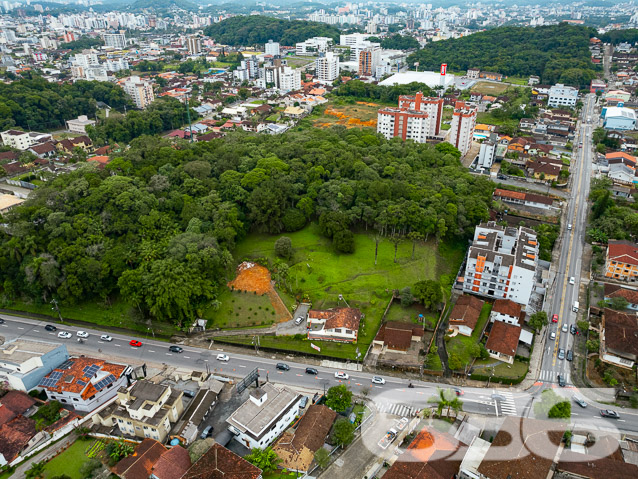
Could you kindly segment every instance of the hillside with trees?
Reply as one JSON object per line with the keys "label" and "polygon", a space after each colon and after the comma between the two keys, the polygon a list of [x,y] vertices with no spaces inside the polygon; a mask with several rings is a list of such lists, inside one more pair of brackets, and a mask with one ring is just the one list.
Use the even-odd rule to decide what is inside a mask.
{"label": "hillside with trees", "polygon": [[285,46],[292,46],[309,38],[317,36],[329,37],[338,43],[340,30],[333,26],[321,23],[297,20],[286,20],[258,15],[250,15],[246,16],[235,16],[209,26],[204,30],[204,34],[212,38],[218,43],[233,46],[262,46],[271,39]]}
{"label": "hillside with trees", "polygon": [[625,42],[634,45],[638,40],[638,29],[626,29],[624,30],[611,30],[600,36],[599,35],[599,39],[605,43],[610,43],[614,45]]}
{"label": "hillside with trees", "polygon": [[173,141],[146,135],[132,141],[131,146],[102,169],[88,164],[71,173],[62,175],[37,188],[23,205],[15,208],[0,219],[8,227],[0,229],[0,299],[6,304],[21,298],[45,305],[55,297],[63,304],[110,300],[121,297],[147,317],[183,324],[216,299],[234,265],[232,253],[237,242],[249,232],[260,231],[275,234],[298,231],[310,222],[318,222],[321,234],[333,239],[335,251],[345,251],[353,230],[364,229],[395,238],[409,238],[413,233],[442,242],[471,237],[474,225],[487,219],[493,186],[488,178],[472,176],[459,162],[459,151],[445,142],[435,146],[397,140],[387,141],[369,130],[337,128],[301,130],[275,136],[237,132],[210,142]]}
{"label": "hillside with trees", "polygon": [[387,49],[405,50],[412,49],[416,49],[420,47],[419,43],[413,36],[407,35],[394,34],[388,37],[382,39],[377,37],[371,37],[367,39],[374,42],[380,43],[382,48]]}
{"label": "hillside with trees", "polygon": [[447,63],[449,71],[466,71],[470,68],[478,68],[484,71],[498,72],[506,76],[520,76],[539,75],[543,84],[553,84],[559,82],[576,86],[587,86],[596,75],[596,69],[601,67],[593,65],[589,49],[589,39],[597,34],[594,29],[561,23],[557,25],[534,27],[501,27],[455,39],[444,40],[431,43],[409,56],[407,61],[412,65],[418,61],[420,69],[439,71],[441,63]]}
{"label": "hillside with trees", "polygon": [[50,82],[40,77],[35,77],[12,82],[8,84],[0,82],[0,130],[5,130],[16,126],[24,129],[39,130],[49,130],[62,126],[66,120],[82,115],[94,116],[97,109],[96,102],[101,101],[116,109],[121,109],[125,105],[132,107],[132,102],[120,86],[107,82],[87,81],[81,80],[74,83],[59,84]]}
{"label": "hillside with trees", "polygon": [[71,53],[79,52],[85,49],[98,48],[104,46],[104,42],[101,38],[97,37],[84,36],[76,40],[69,42],[60,44],[59,47],[60,50],[71,50]]}

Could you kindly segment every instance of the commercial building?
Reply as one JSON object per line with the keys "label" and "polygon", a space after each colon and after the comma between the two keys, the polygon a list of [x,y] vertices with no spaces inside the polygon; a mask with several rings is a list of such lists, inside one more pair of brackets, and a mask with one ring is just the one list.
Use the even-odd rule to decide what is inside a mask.
{"label": "commercial building", "polygon": [[62,344],[44,342],[22,339],[17,339],[7,342],[0,346],[0,381],[6,382],[12,389],[23,391],[29,391],[38,386],[43,378],[61,364],[68,360],[69,356],[66,346]]}
{"label": "commercial building", "polygon": [[279,56],[280,54],[280,44],[277,42],[273,42],[273,40],[269,40],[265,45],[265,53],[266,55]]}
{"label": "commercial building", "polygon": [[67,126],[67,130],[72,133],[86,134],[86,126],[93,126],[96,124],[96,120],[91,120],[85,115],[81,115],[76,119],[69,120],[66,122]]}
{"label": "commercial building", "polygon": [[350,342],[356,342],[358,337],[358,333],[360,322],[362,315],[359,309],[353,308],[336,308],[325,310],[309,310],[307,317],[308,339]]}
{"label": "commercial building", "polygon": [[636,113],[633,109],[622,107],[607,107],[602,110],[603,122],[603,128],[611,130],[635,130],[636,126]]}
{"label": "commercial building", "polygon": [[103,37],[106,47],[117,49],[122,49],[126,48],[126,38],[124,33],[118,33],[116,34],[104,34]]}
{"label": "commercial building", "polygon": [[299,407],[302,396],[284,387],[279,387],[269,383],[265,383],[261,387],[251,390],[249,399],[240,406],[226,421],[229,425],[229,430],[238,442],[250,449],[255,448],[265,449],[283,432],[299,413]]}
{"label": "commercial building", "polygon": [[198,37],[189,37],[187,40],[187,45],[188,51],[190,55],[196,55],[200,54],[202,50],[202,46],[201,39]]}
{"label": "commercial building", "polygon": [[460,150],[462,155],[465,155],[471,148],[477,116],[477,108],[462,101],[457,101],[454,109],[448,142]]}
{"label": "commercial building", "polygon": [[324,82],[332,82],[338,78],[339,74],[339,56],[332,52],[326,52],[328,53],[322,54],[315,60],[316,70],[316,76],[319,81]]}
{"label": "commercial building", "polygon": [[443,107],[443,98],[424,97],[420,91],[414,95],[403,95],[399,97],[399,108],[386,108],[378,110],[377,132],[383,134],[385,138],[390,139],[398,136],[405,140],[410,139],[422,143],[428,139],[439,136]]}
{"label": "commercial building", "polygon": [[370,77],[376,75],[376,68],[379,64],[381,55],[381,48],[375,45],[367,47],[361,50],[358,57],[359,65],[358,73],[360,77]]}
{"label": "commercial building", "polygon": [[68,359],[48,374],[39,382],[39,387],[45,389],[48,399],[58,401],[79,411],[89,412],[106,403],[116,395],[119,388],[128,383],[126,374],[129,370],[129,366],[111,363],[98,359],[81,357]]}
{"label": "commercial building", "polygon": [[0,134],[0,136],[4,145],[21,150],[26,150],[33,145],[48,141],[53,138],[50,134],[34,132],[28,132],[17,130],[6,130]]}
{"label": "commercial building", "polygon": [[494,162],[496,154],[497,143],[489,140],[485,140],[481,145],[477,162],[477,167],[480,168],[490,169]]}
{"label": "commercial building", "polygon": [[638,278],[638,245],[629,241],[621,240],[609,240],[606,256],[605,267],[605,277],[631,282],[635,282]]}
{"label": "commercial building", "polygon": [[125,80],[122,84],[124,91],[130,96],[137,107],[141,109],[145,108],[153,102],[155,98],[152,83],[142,79],[137,76],[132,76]]}
{"label": "commercial building", "polygon": [[441,86],[445,89],[454,85],[455,80],[454,75],[450,74],[441,75],[439,72],[433,72],[431,71],[421,72],[408,71],[397,73],[379,83],[382,86],[390,86],[407,84],[415,82],[425,84],[431,88],[435,88]]}
{"label": "commercial building", "polygon": [[632,369],[638,357],[638,321],[638,317],[635,312],[627,313],[616,311],[609,308],[605,308],[602,317],[602,326],[600,340],[600,359],[604,362],[628,369]]}
{"label": "commercial building", "polygon": [[467,259],[463,285],[464,292],[497,299],[509,299],[525,307],[529,303],[534,287],[538,261],[539,248],[536,234],[532,229],[523,227],[516,228],[498,226],[495,221],[479,224],[476,228],[473,242],[469,249]]}
{"label": "commercial building", "polygon": [[597,93],[598,91],[603,92],[607,87],[606,83],[605,82],[601,80],[593,79],[590,84],[590,93]]}
{"label": "commercial building", "polygon": [[563,84],[556,84],[549,89],[548,100],[548,107],[558,107],[565,106],[574,108],[578,100],[578,90],[572,87],[566,86]]}

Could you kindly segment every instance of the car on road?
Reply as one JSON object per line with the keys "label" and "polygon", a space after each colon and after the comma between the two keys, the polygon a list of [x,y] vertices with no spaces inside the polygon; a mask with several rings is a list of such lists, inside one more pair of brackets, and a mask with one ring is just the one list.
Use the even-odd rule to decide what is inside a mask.
{"label": "car on road", "polygon": [[577,331],[578,331],[576,326],[573,324],[571,324],[570,327],[570,332],[572,335],[576,335]]}
{"label": "car on road", "polygon": [[299,317],[295,319],[295,325],[300,325],[304,320],[304,318],[303,317]]}
{"label": "car on road", "polygon": [[608,410],[600,410],[600,416],[606,418],[619,419],[620,416],[619,415],[616,411],[610,410],[606,409]]}
{"label": "car on road", "polygon": [[385,384],[385,379],[379,376],[373,376],[371,380],[373,384]]}
{"label": "car on road", "polygon": [[303,409],[305,408],[309,400],[310,399],[306,396],[303,396],[300,402],[300,408]]}
{"label": "car on road", "polygon": [[559,314],[553,314],[552,318],[552,322],[555,323],[557,323],[559,318],[558,315]]}
{"label": "car on road", "polygon": [[318,375],[318,370],[314,368],[308,367],[305,370],[306,374],[317,375]]}
{"label": "car on road", "polygon": [[551,331],[549,336],[550,340],[555,340],[556,336],[556,332],[555,331]]}
{"label": "car on road", "polygon": [[284,371],[289,371],[290,369],[290,368],[287,364],[283,363],[277,363],[276,365],[276,369]]}
{"label": "car on road", "polygon": [[216,357],[217,360],[221,361],[228,362],[230,358],[229,357],[228,355],[219,353]]}
{"label": "car on road", "polygon": [[83,331],[79,330],[81,331],[77,331],[76,336],[82,338],[88,338],[89,336],[89,334],[87,332]]}
{"label": "car on road", "polygon": [[565,359],[565,350],[562,348],[560,348],[558,354],[558,359],[561,360]]}
{"label": "car on road", "polygon": [[135,347],[140,347],[142,346],[142,342],[138,340],[132,340],[129,342],[130,346]]}
{"label": "car on road", "polygon": [[205,439],[209,437],[211,434],[213,430],[213,426],[211,425],[209,425],[203,430],[200,436],[201,439]]}
{"label": "car on road", "polygon": [[452,388],[456,395],[457,396],[462,396],[464,395],[464,391],[457,387],[454,387]]}
{"label": "car on road", "polygon": [[50,331],[56,331],[57,329],[57,327],[52,325],[47,324],[45,327],[45,330]]}
{"label": "car on road", "polygon": [[575,283],[575,279],[574,277],[570,277],[569,279],[569,283],[570,285],[574,285]]}
{"label": "car on road", "polygon": [[172,352],[177,353],[181,353],[183,352],[183,348],[179,346],[174,345],[170,345],[172,346],[169,346],[169,351]]}
{"label": "car on road", "polygon": [[564,387],[566,386],[566,382],[564,376],[563,376],[559,374],[558,377],[558,383],[560,387]]}
{"label": "car on road", "polygon": [[402,417],[397,423],[396,428],[397,429],[400,431],[404,429],[408,425],[409,421],[410,420],[406,417]]}
{"label": "car on road", "polygon": [[0,319],[0,324],[4,324],[5,322],[5,320],[1,318]]}
{"label": "car on road", "polygon": [[562,329],[561,327],[562,332],[566,333],[568,330],[568,326],[565,322],[565,324],[563,324]]}
{"label": "car on road", "polygon": [[568,350],[566,354],[566,359],[569,361],[573,361],[573,352],[572,350]]}
{"label": "car on road", "polygon": [[497,393],[493,393],[491,396],[492,399],[496,401],[506,401],[506,398],[502,395]]}
{"label": "car on road", "polygon": [[397,436],[397,431],[393,428],[386,432],[386,433],[382,439],[378,442],[378,446],[382,449],[384,450],[395,440]]}
{"label": "car on road", "polygon": [[347,380],[349,379],[349,375],[346,373],[342,371],[336,371],[334,375],[336,379],[340,379]]}
{"label": "car on road", "polygon": [[507,178],[508,177],[502,174],[500,174],[496,177],[501,180],[506,180]]}
{"label": "car on road", "polygon": [[58,334],[58,337],[64,339],[68,339],[72,337],[72,334],[68,332],[64,331],[60,331]]}
{"label": "car on road", "polygon": [[100,336],[100,339],[103,341],[111,342],[113,339],[112,337],[106,334]]}
{"label": "car on road", "polygon": [[585,408],[587,407],[587,403],[580,397],[575,395],[573,397],[574,402],[576,402],[581,408]]}

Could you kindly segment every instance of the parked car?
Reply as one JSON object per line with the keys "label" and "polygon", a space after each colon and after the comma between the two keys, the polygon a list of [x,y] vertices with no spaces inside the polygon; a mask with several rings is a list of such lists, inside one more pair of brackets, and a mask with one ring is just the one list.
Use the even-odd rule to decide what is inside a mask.
{"label": "parked car", "polygon": [[555,323],[557,323],[559,318],[558,315],[559,314],[553,314],[552,318],[552,322]]}
{"label": "parked car", "polygon": [[277,363],[276,365],[276,369],[284,371],[289,371],[290,369],[290,368],[287,364],[283,363]]}
{"label": "parked car", "polygon": [[300,408],[303,409],[305,408],[309,400],[307,396],[303,396],[300,402]]}
{"label": "parked car", "polygon": [[1,318],[0,319],[0,324],[4,324],[5,322],[5,320]]}
{"label": "parked car", "polygon": [[337,371],[336,373],[335,371],[334,377],[338,379],[348,380],[349,379],[349,375],[346,373],[342,371]]}
{"label": "parked car", "polygon": [[549,336],[550,340],[555,340],[556,338],[556,333],[555,331],[551,331]]}
{"label": "parked car", "polygon": [[57,329],[58,328],[52,325],[47,324],[45,327],[45,330],[50,331],[56,331]]}
{"label": "parked car", "polygon": [[62,331],[58,333],[58,337],[62,339],[68,339],[72,337],[72,334],[68,332]]}
{"label": "parked car", "polygon": [[576,402],[581,408],[585,408],[587,407],[587,403],[580,397],[575,395],[573,397],[574,402]]}
{"label": "parked car", "polygon": [[576,326],[573,324],[571,325],[570,326],[570,332],[572,335],[576,335],[577,331],[578,331]]}
{"label": "parked car", "polygon": [[169,345],[169,351],[172,352],[177,353],[181,353],[183,352],[183,348],[175,345],[171,345],[170,347]]}
{"label": "parked car", "polygon": [[574,277],[570,277],[569,279],[569,283],[570,285],[574,285],[575,283],[575,279]]}
{"label": "parked car", "polygon": [[558,377],[558,383],[560,387],[564,387],[566,386],[566,382],[564,376],[563,376],[559,374]]}
{"label": "parked car", "polygon": [[138,340],[132,340],[129,342],[130,346],[135,347],[140,347],[142,346],[142,342]]}
{"label": "parked car", "polygon": [[299,317],[295,319],[295,325],[300,325],[304,320],[304,318],[303,317]]}
{"label": "parked car", "polygon": [[230,358],[229,357],[228,355],[220,353],[216,357],[217,360],[222,361],[228,362]]}
{"label": "parked car", "polygon": [[560,348],[558,354],[558,359],[561,360],[565,359],[565,350],[562,348]]}
{"label": "parked car", "polygon": [[106,334],[100,336],[100,339],[103,341],[111,342],[113,338],[110,336]]}
{"label": "parked car", "polygon": [[317,375],[318,375],[318,370],[314,368],[308,367],[305,370],[306,374]]}
{"label": "parked car", "polygon": [[610,410],[600,410],[600,413],[601,417],[616,419],[619,419],[620,416],[619,415],[616,411]]}
{"label": "parked car", "polygon": [[573,361],[573,352],[572,350],[568,350],[566,354],[566,359],[569,361]]}
{"label": "parked car", "polygon": [[373,384],[385,384],[385,379],[379,376],[373,376],[371,380]]}
{"label": "parked car", "polygon": [[200,436],[201,439],[205,439],[209,437],[214,429],[212,425],[209,425],[203,430]]}
{"label": "parked car", "polygon": [[196,391],[190,390],[184,390],[183,392],[184,396],[186,396],[190,398],[194,398],[196,395]]}
{"label": "parked car", "polygon": [[77,331],[76,336],[82,338],[88,338],[89,336],[89,334],[87,332],[83,331]]}
{"label": "parked car", "polygon": [[564,323],[561,329],[562,332],[566,333],[568,330],[568,326],[565,322],[565,325]]}

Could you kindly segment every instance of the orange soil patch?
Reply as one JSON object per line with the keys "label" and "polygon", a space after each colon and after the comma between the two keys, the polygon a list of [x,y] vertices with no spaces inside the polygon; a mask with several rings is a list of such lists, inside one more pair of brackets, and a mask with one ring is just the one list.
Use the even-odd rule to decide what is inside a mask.
{"label": "orange soil patch", "polygon": [[243,291],[255,292],[260,295],[267,294],[276,314],[276,322],[282,322],[290,320],[292,316],[274,288],[271,279],[270,271],[263,266],[255,263],[247,262],[243,262],[237,268],[238,272],[237,277],[232,281],[228,283],[228,287]]}
{"label": "orange soil patch", "polygon": [[378,104],[369,102],[358,101],[355,103],[362,105],[371,106],[375,107],[379,106]]}
{"label": "orange soil patch", "polygon": [[[377,119],[372,119],[368,121],[363,121],[358,118],[348,116],[343,112],[336,110],[331,107],[327,107],[324,113],[331,116],[338,118],[337,124],[343,125],[347,127],[360,127],[358,128],[367,127],[376,127],[377,123]],[[335,124],[326,122],[324,123],[316,123],[315,126],[321,128],[329,128]],[[356,102],[359,103],[369,105],[375,105],[373,104],[369,104],[365,102]]]}

